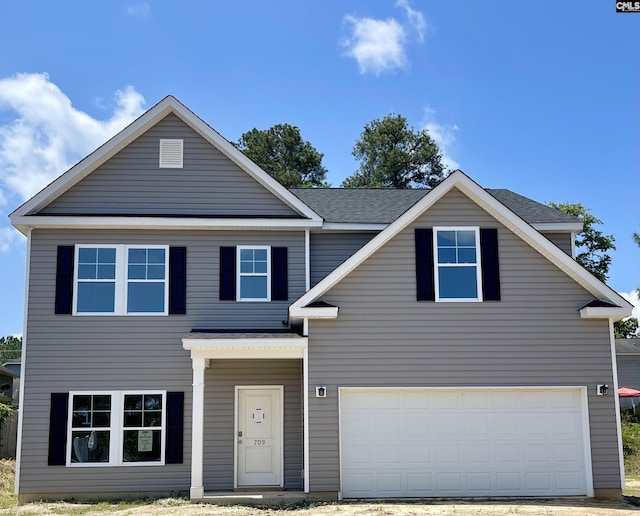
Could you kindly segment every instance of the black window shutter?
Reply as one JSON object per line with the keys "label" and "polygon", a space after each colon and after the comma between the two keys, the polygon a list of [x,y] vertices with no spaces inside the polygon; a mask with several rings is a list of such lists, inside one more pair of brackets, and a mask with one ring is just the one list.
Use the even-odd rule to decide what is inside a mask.
{"label": "black window shutter", "polygon": [[219,300],[236,300],[236,247],[220,247],[220,283]]}
{"label": "black window shutter", "polygon": [[288,300],[288,249],[285,247],[271,247],[271,299],[275,301],[284,301]]}
{"label": "black window shutter", "polygon": [[171,246],[169,252],[169,314],[186,314],[186,247],[175,247]]}
{"label": "black window shutter", "polygon": [[55,314],[72,314],[73,294],[74,255],[75,251],[74,246],[58,246],[57,251],[56,281],[55,302]]}
{"label": "black window shutter", "polygon": [[498,301],[501,299],[500,294],[500,283],[498,251],[498,233],[496,228],[480,228],[480,235],[481,254],[482,274],[483,300],[488,301]]}
{"label": "black window shutter", "polygon": [[433,252],[433,230],[429,228],[415,228],[415,235],[416,261],[416,275],[417,297],[417,301],[435,301],[434,269]]}
{"label": "black window shutter", "polygon": [[66,465],[66,460],[67,427],[68,407],[68,403],[69,393],[51,393],[49,438],[48,461],[48,465]]}
{"label": "black window shutter", "polygon": [[167,436],[165,454],[165,464],[179,464],[183,463],[183,440],[184,400],[184,392],[167,392],[167,413],[166,417],[167,425]]}

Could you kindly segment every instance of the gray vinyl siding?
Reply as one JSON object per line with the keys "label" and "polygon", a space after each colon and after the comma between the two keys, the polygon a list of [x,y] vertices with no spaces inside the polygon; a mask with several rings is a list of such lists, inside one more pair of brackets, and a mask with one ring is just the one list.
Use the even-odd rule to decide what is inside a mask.
{"label": "gray vinyl siding", "polygon": [[[41,211],[42,214],[98,214],[129,215],[133,214],[215,216],[300,217],[297,213],[285,204],[174,115],[169,115]],[[184,139],[184,169],[159,168],[159,139]]]}
{"label": "gray vinyl siding", "polygon": [[616,362],[617,360],[617,371],[619,387],[625,387],[640,390],[640,355],[617,355]]}
{"label": "gray vinyl siding", "polygon": [[[21,408],[24,412],[20,490],[21,494],[38,493],[161,491],[188,489],[190,484],[192,366],[189,352],[182,348],[182,337],[193,328],[251,328],[282,329],[290,302],[302,294],[305,286],[304,232],[211,231],[100,231],[34,230],[32,234],[26,354],[26,366],[22,368],[25,390]],[[48,429],[51,393],[75,390],[114,390],[161,389],[185,392],[184,464],[153,467],[111,467],[77,468],[47,465]],[[82,243],[123,244],[163,244],[187,247],[187,314],[163,316],[86,316],[54,315],[55,279],[57,246]],[[240,303],[219,300],[219,247],[243,244],[286,246],[289,251],[289,301],[265,303]]]}
{"label": "gray vinyl siding", "polygon": [[377,234],[373,232],[356,232],[342,233],[311,233],[310,238],[310,278],[312,287],[352,255]]}
{"label": "gray vinyl siding", "polygon": [[[339,489],[339,461],[338,386],[445,386],[449,387],[482,386],[587,386],[594,488],[621,488],[614,396],[595,396],[596,383],[612,383],[611,347],[607,320],[581,320],[577,309],[594,298],[556,267],[458,191],[454,190],[446,195],[429,210],[396,236],[322,297],[324,301],[339,306],[338,320],[312,320],[309,325],[309,388],[322,383],[328,387],[327,399],[309,399],[310,437],[310,491],[335,491]],[[501,288],[502,301],[497,302],[471,303],[416,302],[414,231],[416,227],[441,226],[498,227]]]}
{"label": "gray vinyl siding", "polygon": [[302,382],[302,360],[212,360],[205,377],[205,416],[204,459],[204,481],[205,491],[215,491],[232,490],[234,486],[234,440],[235,386],[284,385],[284,489],[302,490],[303,486],[302,479],[303,457]]}
{"label": "gray vinyl siding", "polygon": [[572,257],[572,234],[569,232],[542,232],[543,235],[568,255]]}

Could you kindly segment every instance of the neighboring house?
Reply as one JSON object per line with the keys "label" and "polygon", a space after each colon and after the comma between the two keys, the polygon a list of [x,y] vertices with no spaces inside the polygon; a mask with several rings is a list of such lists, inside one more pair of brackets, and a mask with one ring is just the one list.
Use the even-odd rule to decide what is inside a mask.
{"label": "neighboring house", "polygon": [[19,405],[20,380],[21,364],[21,358],[18,358],[9,360],[2,364],[4,368],[8,369],[14,375],[12,383],[12,403],[15,407]]}
{"label": "neighboring house", "polygon": [[[281,488],[323,498],[465,496],[620,496],[623,472],[614,368],[613,322],[630,314],[631,305],[572,259],[572,233],[581,230],[579,221],[506,190],[485,190],[458,170],[433,190],[286,190],[172,96],[166,98],[11,214],[11,222],[28,237],[28,280],[22,375],[23,386],[16,488],[21,501],[44,498],[124,496],[188,491],[194,501],[210,493]],[[600,385],[609,385],[609,394],[601,395]]]}
{"label": "neighboring house", "polygon": [[13,405],[17,403],[17,397],[15,396],[14,381],[18,386],[17,376],[12,370],[4,366],[0,366],[0,403],[10,404]]}
{"label": "neighboring house", "polygon": [[640,339],[636,338],[629,339],[615,339],[617,368],[618,383],[620,387],[625,387],[640,390]]}

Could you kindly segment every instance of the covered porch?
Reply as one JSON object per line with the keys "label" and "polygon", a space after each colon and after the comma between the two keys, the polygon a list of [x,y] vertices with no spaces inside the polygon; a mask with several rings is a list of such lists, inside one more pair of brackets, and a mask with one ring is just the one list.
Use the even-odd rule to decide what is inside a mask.
{"label": "covered porch", "polygon": [[190,498],[201,501],[252,500],[256,503],[268,500],[277,501],[286,490],[302,496],[309,491],[308,466],[308,369],[307,338],[287,331],[230,331],[194,330],[182,338],[184,349],[191,353],[193,378]]}

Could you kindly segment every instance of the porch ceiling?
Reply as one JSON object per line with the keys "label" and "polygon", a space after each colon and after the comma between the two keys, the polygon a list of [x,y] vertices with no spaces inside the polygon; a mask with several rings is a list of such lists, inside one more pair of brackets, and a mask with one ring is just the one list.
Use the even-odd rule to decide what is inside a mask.
{"label": "porch ceiling", "polygon": [[191,352],[191,356],[210,359],[229,358],[303,358],[308,344],[308,338],[291,332],[247,331],[213,332],[195,331],[187,334],[182,338],[183,348]]}

